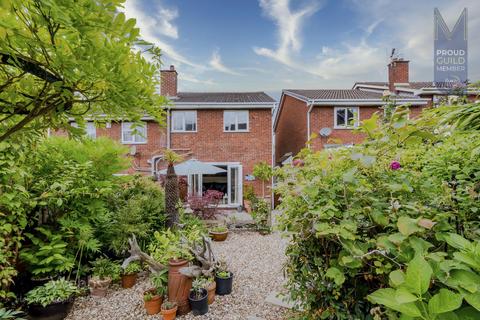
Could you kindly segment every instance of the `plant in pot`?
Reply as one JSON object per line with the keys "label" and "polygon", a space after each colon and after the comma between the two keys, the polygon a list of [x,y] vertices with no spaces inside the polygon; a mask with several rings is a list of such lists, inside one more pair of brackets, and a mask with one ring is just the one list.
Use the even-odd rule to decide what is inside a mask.
{"label": "plant in pot", "polygon": [[216,294],[221,295],[227,295],[231,293],[232,292],[233,278],[233,274],[232,272],[228,270],[226,262],[224,259],[220,259],[217,263],[215,274],[216,290]]}
{"label": "plant in pot", "polygon": [[208,303],[209,305],[213,303],[215,300],[216,283],[213,277],[208,277],[206,279],[204,288],[207,290],[208,294]]}
{"label": "plant in pot", "polygon": [[197,278],[193,281],[191,290],[188,298],[193,315],[202,315],[208,313],[208,293],[205,287],[206,281],[202,278]]}
{"label": "plant in pot", "polygon": [[224,225],[217,225],[209,230],[209,234],[211,238],[215,241],[224,241],[227,239],[228,233],[228,228]]}
{"label": "plant in pot", "polygon": [[159,313],[161,308],[161,305],[163,301],[163,295],[159,294],[155,288],[145,291],[143,297],[145,309],[148,315],[153,315]]}
{"label": "plant in pot", "polygon": [[186,267],[193,258],[188,246],[189,245],[180,239],[180,233],[175,233],[168,229],[164,231],[154,233],[154,240],[149,246],[150,255],[157,261],[165,265],[167,262],[169,266],[168,275],[168,296],[169,300],[177,303],[179,314],[187,314],[190,310],[188,301],[188,297],[191,287],[191,278],[181,274],[179,270],[184,267]]}
{"label": "plant in pot", "polygon": [[79,292],[77,286],[72,282],[62,279],[57,280],[52,280],[41,286],[35,288],[29,291],[26,296],[26,300],[28,304],[28,312],[30,319],[44,319],[55,320],[64,319],[68,314],[73,304],[74,299],[77,293]]}
{"label": "plant in pot", "polygon": [[166,300],[162,305],[161,308],[161,313],[163,317],[163,320],[174,320],[176,317],[177,309],[178,307],[176,303],[171,301]]}
{"label": "plant in pot", "polygon": [[97,258],[92,264],[92,275],[88,282],[90,288],[90,292],[92,296],[96,296],[103,297],[106,295],[107,289],[110,285],[112,281],[118,280],[120,278],[121,268],[119,265],[110,260],[106,258]]}
{"label": "plant in pot", "polygon": [[123,288],[130,288],[134,286],[136,282],[138,272],[139,272],[143,269],[138,261],[133,261],[128,264],[123,271],[121,277],[121,283]]}

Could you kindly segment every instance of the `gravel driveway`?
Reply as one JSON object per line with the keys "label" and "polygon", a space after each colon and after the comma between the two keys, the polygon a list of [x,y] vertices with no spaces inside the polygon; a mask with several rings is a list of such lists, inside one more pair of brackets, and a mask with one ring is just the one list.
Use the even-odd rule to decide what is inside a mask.
{"label": "gravel driveway", "polygon": [[[193,316],[191,313],[176,319],[217,320],[232,320],[259,319],[278,320],[283,319],[286,310],[264,302],[267,295],[273,291],[280,291],[283,281],[281,268],[285,259],[284,250],[286,242],[277,233],[264,236],[254,232],[240,231],[230,233],[228,239],[224,242],[214,242],[213,249],[217,256],[224,256],[234,274],[233,294],[225,296],[216,296],[215,302],[209,306],[209,312],[203,316]],[[87,319],[91,320],[126,319],[161,319],[161,315],[146,316],[143,305],[142,292],[151,286],[146,278],[142,278],[132,289],[122,289],[117,286],[112,288],[105,298],[82,297],[77,299],[73,308],[67,320],[82,320]]]}

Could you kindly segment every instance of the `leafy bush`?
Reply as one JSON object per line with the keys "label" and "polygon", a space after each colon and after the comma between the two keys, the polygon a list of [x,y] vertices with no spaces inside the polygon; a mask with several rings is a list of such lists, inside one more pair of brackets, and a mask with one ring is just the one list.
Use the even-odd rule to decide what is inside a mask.
{"label": "leafy bush", "polygon": [[265,162],[260,162],[255,165],[253,171],[253,175],[257,178],[262,181],[262,196],[264,199],[265,195],[265,182],[269,181],[272,177],[273,175],[273,171],[272,167]]}
{"label": "leafy bush", "polygon": [[105,244],[118,255],[125,253],[128,248],[128,238],[135,235],[140,244],[148,242],[152,239],[154,230],[159,230],[164,228],[166,219],[164,197],[164,192],[160,185],[147,177],[135,176],[132,180],[120,186],[115,193],[114,192],[109,200],[110,213],[105,222],[101,236],[102,242]]}
{"label": "leafy bush", "polygon": [[264,230],[268,228],[269,226],[268,220],[270,217],[270,212],[271,210],[269,202],[263,199],[257,199],[257,200],[252,207],[252,217],[256,223],[258,228]]}
{"label": "leafy bush", "polygon": [[19,320],[25,320],[25,318],[23,318],[24,314],[23,312],[19,311],[6,309],[4,308],[0,308],[0,320],[14,319]]}
{"label": "leafy bush", "polygon": [[48,305],[53,303],[65,301],[71,298],[79,292],[77,286],[72,282],[62,279],[58,280],[53,280],[46,283],[45,285],[37,287],[33,289],[27,293],[26,298],[28,304],[38,304],[44,306],[44,307]]}
{"label": "leafy bush", "polygon": [[[287,286],[293,299],[298,300],[307,318],[338,319],[398,318],[400,311],[403,319],[431,319],[435,318],[456,319],[466,312],[479,316],[468,304],[480,310],[473,298],[465,298],[470,294],[477,294],[479,288],[471,282],[478,276],[475,268],[467,264],[453,248],[460,249],[449,240],[453,233],[457,239],[465,237],[464,243],[478,239],[479,227],[478,220],[480,181],[480,132],[463,133],[450,131],[444,127],[437,127],[435,118],[426,116],[422,121],[408,120],[405,108],[397,107],[393,115],[380,127],[378,114],[363,122],[360,130],[368,137],[365,143],[354,147],[315,152],[305,149],[298,156],[304,166],[286,167],[280,171],[278,191],[281,195],[283,214],[280,218],[281,227],[291,232],[291,242],[287,249],[288,260],[284,268],[289,277]],[[457,302],[459,293],[465,301],[453,308],[442,302],[445,297]],[[445,308],[422,309],[429,304],[438,304],[439,299]],[[393,289],[397,294],[388,296],[389,302],[383,299]],[[385,305],[387,309],[375,307],[371,302]],[[375,291],[390,285],[394,287],[383,291]],[[412,286],[421,286],[422,290],[413,291]],[[470,276],[462,277],[467,270]],[[458,274],[453,280],[449,275]],[[454,295],[446,294],[448,289]],[[369,302],[366,297],[371,294]]]}
{"label": "leafy bush", "polygon": [[158,295],[163,296],[167,293],[168,285],[168,269],[162,269],[161,271],[154,273],[151,274],[150,279],[155,288]]}
{"label": "leafy bush", "polygon": [[175,233],[169,229],[161,232],[157,231],[154,234],[154,240],[149,245],[149,251],[151,256],[157,261],[167,266],[170,260],[176,260],[180,259],[191,260],[194,258],[190,252],[188,243],[181,241],[181,237],[180,233]]}
{"label": "leafy bush", "polygon": [[20,255],[22,260],[26,262],[31,272],[34,276],[39,278],[57,275],[62,273],[71,271],[74,266],[74,257],[68,251],[67,244],[64,240],[62,234],[54,234],[48,229],[42,227],[38,227],[35,229],[37,236],[26,232],[25,236],[33,243],[30,246],[26,247],[22,250]]}
{"label": "leafy bush", "polygon": [[137,261],[133,261],[129,263],[123,271],[122,274],[127,275],[134,274],[139,272],[142,271],[142,267],[140,263]]}

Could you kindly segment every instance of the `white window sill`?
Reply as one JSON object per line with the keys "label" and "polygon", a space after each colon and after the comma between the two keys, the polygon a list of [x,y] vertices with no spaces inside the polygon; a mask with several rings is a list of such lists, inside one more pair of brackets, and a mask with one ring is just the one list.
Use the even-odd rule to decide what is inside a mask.
{"label": "white window sill", "polygon": [[193,131],[186,131],[188,130],[181,131],[177,130],[173,131],[172,129],[171,133],[197,133],[197,130]]}
{"label": "white window sill", "polygon": [[352,130],[358,128],[357,126],[353,126],[352,128],[352,126],[346,127],[342,126],[340,127],[336,126],[335,125],[333,129],[338,130]]}
{"label": "white window sill", "polygon": [[247,133],[251,131],[247,130],[225,130],[222,132],[227,133]]}
{"label": "white window sill", "polygon": [[144,145],[148,143],[149,142],[129,142],[123,141],[120,143],[127,145]]}

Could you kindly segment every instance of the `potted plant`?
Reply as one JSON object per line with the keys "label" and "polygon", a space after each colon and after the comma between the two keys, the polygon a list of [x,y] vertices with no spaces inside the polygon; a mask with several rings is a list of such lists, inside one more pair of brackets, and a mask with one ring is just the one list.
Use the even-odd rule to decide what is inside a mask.
{"label": "potted plant", "polygon": [[157,292],[155,288],[154,289],[150,289],[144,292],[144,297],[143,295],[145,309],[148,315],[153,315],[159,313],[160,311],[163,300],[163,296],[162,296]]}
{"label": "potted plant", "polygon": [[176,303],[167,300],[162,304],[161,309],[161,313],[163,317],[163,320],[172,320],[176,318],[177,308],[178,308]]}
{"label": "potted plant", "polygon": [[117,280],[120,276],[120,266],[106,258],[99,258],[92,263],[92,275],[88,282],[90,289],[91,295],[94,296],[104,297],[108,288],[113,280]]}
{"label": "potted plant", "polygon": [[221,295],[227,295],[231,293],[232,292],[233,278],[233,274],[232,272],[228,270],[226,262],[223,258],[222,260],[219,260],[219,262],[217,266],[215,274],[216,290],[216,294]]}
{"label": "potted plant", "polygon": [[77,286],[72,282],[62,279],[57,280],[52,280],[41,286],[35,288],[29,291],[26,296],[26,300],[28,304],[28,313],[31,319],[44,319],[57,320],[65,318],[72,307],[75,296],[78,292]]}
{"label": "potted plant", "polygon": [[208,293],[205,287],[205,283],[206,285],[205,279],[198,278],[193,281],[191,290],[188,298],[193,315],[202,315],[208,313]]}
{"label": "potted plant", "polygon": [[208,294],[208,303],[209,305],[213,303],[215,300],[216,283],[213,277],[209,277],[206,282],[205,289],[207,290]]}
{"label": "potted plant", "polygon": [[134,286],[136,282],[138,271],[139,273],[142,269],[142,268],[139,262],[135,261],[133,261],[128,264],[125,268],[122,273],[121,279],[121,283],[123,288],[130,288]]}
{"label": "potted plant", "polygon": [[209,230],[209,234],[211,238],[215,241],[225,241],[227,238],[228,234],[228,230],[226,226],[224,225],[218,225]]}

